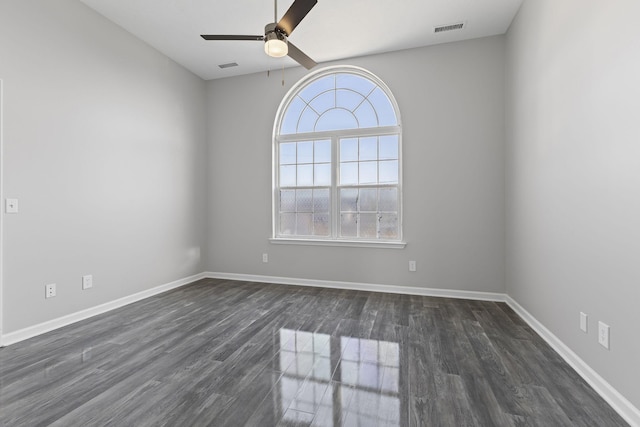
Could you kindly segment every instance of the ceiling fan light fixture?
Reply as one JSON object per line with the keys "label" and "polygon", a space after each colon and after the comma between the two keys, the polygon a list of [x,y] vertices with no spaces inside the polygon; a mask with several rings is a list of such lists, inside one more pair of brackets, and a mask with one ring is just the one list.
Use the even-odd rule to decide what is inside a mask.
{"label": "ceiling fan light fixture", "polygon": [[286,56],[288,53],[288,47],[287,42],[285,36],[280,34],[276,31],[272,31],[274,32],[267,33],[265,37],[265,52],[268,56],[277,58]]}

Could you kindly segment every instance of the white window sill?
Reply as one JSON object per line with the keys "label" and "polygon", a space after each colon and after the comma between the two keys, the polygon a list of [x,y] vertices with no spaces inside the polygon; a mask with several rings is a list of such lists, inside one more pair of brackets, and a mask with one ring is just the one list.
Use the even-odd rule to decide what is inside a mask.
{"label": "white window sill", "polygon": [[406,245],[406,242],[376,241],[344,240],[305,239],[295,238],[270,238],[269,240],[271,244],[294,245],[325,246],[344,247],[376,248],[397,249],[404,249]]}

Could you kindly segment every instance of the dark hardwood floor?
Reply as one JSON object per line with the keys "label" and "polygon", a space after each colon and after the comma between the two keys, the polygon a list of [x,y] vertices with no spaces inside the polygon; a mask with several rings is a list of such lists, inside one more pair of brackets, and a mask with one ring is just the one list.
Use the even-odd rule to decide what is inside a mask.
{"label": "dark hardwood floor", "polygon": [[0,350],[0,426],[310,426],[624,426],[624,422],[563,360],[505,304],[498,303],[215,280],[204,280],[8,347]]}

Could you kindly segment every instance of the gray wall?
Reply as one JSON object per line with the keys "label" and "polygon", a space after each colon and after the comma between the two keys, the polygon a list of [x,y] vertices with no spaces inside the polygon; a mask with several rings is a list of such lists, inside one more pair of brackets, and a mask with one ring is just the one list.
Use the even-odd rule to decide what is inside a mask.
{"label": "gray wall", "polygon": [[[637,364],[640,359],[640,341],[638,332],[640,289],[640,149],[640,27],[631,23],[629,18],[640,16],[640,3],[635,0],[622,0],[611,2],[572,0],[527,0],[508,33],[507,54],[507,175],[507,292],[636,406],[640,408],[640,391]],[[599,346],[597,340],[597,320],[611,325],[611,351]],[[579,310],[590,315],[589,334],[579,331]]]}
{"label": "gray wall", "polygon": [[[527,0],[507,36],[505,92],[504,36],[348,60],[375,73],[389,85],[401,108],[404,132],[404,228],[407,246],[404,250],[270,245],[271,138],[275,109],[286,92],[305,72],[299,68],[286,71],[286,87],[280,86],[280,76],[250,75],[206,83],[74,0],[23,0],[0,2],[0,78],[4,83],[4,196],[20,199],[20,214],[4,216],[4,334],[207,270],[223,272],[508,293],[636,405],[640,407],[640,390],[632,367],[640,357],[640,342],[637,338],[640,236],[639,165],[640,58],[637,54],[638,26],[617,24],[640,14],[640,4],[633,0],[612,2]],[[612,326],[612,347],[609,352],[598,346],[595,331],[598,318]],[[578,332],[578,311],[590,314],[590,334]],[[57,282],[58,297],[45,301],[43,284]],[[80,275],[94,274],[95,288],[81,291]],[[418,273],[407,272],[409,259],[418,260]],[[270,253],[270,263],[261,263],[262,252]]]}
{"label": "gray wall", "polygon": [[[366,68],[386,82],[398,101],[403,121],[404,179],[404,233],[408,245],[404,250],[272,245],[268,241],[271,231],[271,137],[277,107],[288,89],[304,75],[305,70],[298,68],[285,71],[286,86],[282,88],[280,70],[267,79],[266,73],[217,80],[208,82],[209,150],[209,218],[208,243],[210,252],[206,265],[210,271],[338,281],[343,281],[490,292],[504,292],[504,157],[504,36],[488,38],[353,59],[347,63]],[[417,260],[418,272],[408,273],[408,260]],[[262,252],[269,253],[269,264],[262,264]]]}
{"label": "gray wall", "polygon": [[[75,0],[22,0],[0,2],[0,77],[4,82],[4,196],[19,198],[20,214],[5,215],[4,258],[4,334],[201,272],[204,240],[206,130],[205,119],[205,83],[168,59]],[[81,291],[81,275],[94,274],[94,289]],[[57,298],[44,300],[44,284],[57,283]]]}

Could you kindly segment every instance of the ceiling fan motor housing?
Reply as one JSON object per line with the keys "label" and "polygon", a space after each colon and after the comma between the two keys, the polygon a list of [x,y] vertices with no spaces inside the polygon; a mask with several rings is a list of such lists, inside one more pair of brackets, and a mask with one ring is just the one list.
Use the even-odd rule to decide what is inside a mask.
{"label": "ceiling fan motor housing", "polygon": [[265,26],[265,34],[264,38],[265,42],[265,51],[269,56],[276,57],[281,57],[286,56],[288,52],[287,39],[286,35],[282,30],[278,28],[276,23],[270,23]]}

